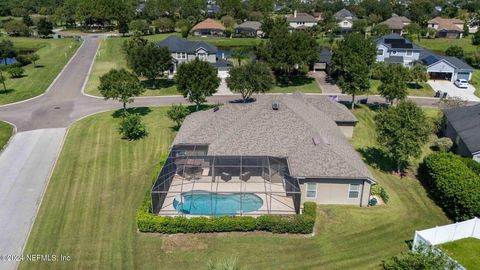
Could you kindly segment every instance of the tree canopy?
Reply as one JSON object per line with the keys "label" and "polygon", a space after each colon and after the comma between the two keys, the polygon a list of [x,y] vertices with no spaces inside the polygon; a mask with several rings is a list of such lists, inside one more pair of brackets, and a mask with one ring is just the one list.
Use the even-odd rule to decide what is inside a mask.
{"label": "tree canopy", "polygon": [[220,79],[217,75],[217,70],[208,62],[195,59],[193,61],[179,65],[176,76],[177,89],[184,97],[188,97],[189,101],[195,103],[198,111],[199,105],[206,102],[206,97],[214,94],[217,90],[220,84]]}
{"label": "tree canopy", "polygon": [[407,84],[410,80],[410,70],[402,65],[398,64],[390,64],[383,69],[383,73],[381,77],[381,84],[378,89],[381,94],[392,106],[395,100],[404,100],[407,96]]}
{"label": "tree canopy", "polygon": [[266,63],[258,62],[251,62],[241,66],[234,67],[230,71],[229,76],[226,80],[228,86],[233,92],[240,93],[244,102],[246,102],[250,98],[252,94],[257,93],[264,93],[269,91],[274,87],[275,78],[270,68]]}
{"label": "tree canopy", "polygon": [[118,100],[122,102],[124,111],[126,111],[126,104],[134,102],[134,97],[142,94],[146,90],[140,82],[136,75],[130,72],[125,69],[112,69],[107,73],[100,77],[100,84],[98,89],[102,95],[105,99],[113,99]]}
{"label": "tree canopy", "polygon": [[425,115],[421,109],[411,101],[402,101],[397,106],[386,109],[382,111],[375,116],[376,132],[376,137],[378,142],[382,147],[387,155],[397,162],[397,171],[400,172],[405,164],[413,157],[418,157],[421,153],[422,146],[426,143],[429,135],[428,123]]}
{"label": "tree canopy", "polygon": [[338,79],[338,84],[342,91],[348,94],[352,95],[352,109],[354,108],[355,96],[363,93],[370,88],[370,70],[375,60],[377,48],[371,38],[365,38],[361,33],[351,33],[346,35],[344,39],[340,41],[337,47],[333,50],[332,63],[334,74]]}

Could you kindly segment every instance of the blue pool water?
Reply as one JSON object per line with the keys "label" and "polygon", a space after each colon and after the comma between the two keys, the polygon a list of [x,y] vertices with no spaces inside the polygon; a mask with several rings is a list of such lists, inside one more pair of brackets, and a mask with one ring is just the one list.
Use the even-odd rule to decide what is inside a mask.
{"label": "blue pool water", "polygon": [[256,211],[263,205],[263,200],[258,196],[252,193],[245,193],[219,194],[206,191],[196,190],[190,192],[186,192],[181,195],[183,198],[183,202],[181,202],[181,197],[177,196],[174,200],[173,205],[177,212],[192,215],[213,215],[217,216],[228,215],[235,215],[242,212],[245,213]]}

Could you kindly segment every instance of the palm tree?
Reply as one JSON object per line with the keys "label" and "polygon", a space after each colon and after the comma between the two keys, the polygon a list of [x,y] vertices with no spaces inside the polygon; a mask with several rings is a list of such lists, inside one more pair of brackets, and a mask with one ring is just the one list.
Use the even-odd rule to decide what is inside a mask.
{"label": "palm tree", "polygon": [[250,50],[248,47],[239,47],[232,50],[232,52],[231,57],[237,59],[239,65],[240,67],[241,63],[242,59],[246,59],[248,57]]}

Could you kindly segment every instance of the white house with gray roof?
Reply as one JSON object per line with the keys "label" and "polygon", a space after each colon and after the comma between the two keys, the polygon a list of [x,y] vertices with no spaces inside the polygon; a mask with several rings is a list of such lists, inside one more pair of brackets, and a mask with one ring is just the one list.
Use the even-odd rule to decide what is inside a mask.
{"label": "white house with gray roof", "polygon": [[358,19],[357,17],[353,15],[350,11],[346,9],[343,9],[334,14],[334,16],[338,25],[342,30],[342,32],[349,32],[351,31],[353,26],[353,22]]}
{"label": "white house with gray roof", "polygon": [[293,30],[300,30],[309,28],[317,25],[317,19],[311,15],[307,13],[299,13],[295,10],[293,14],[288,16],[287,17],[287,21],[289,25],[289,28]]}
{"label": "white house with gray roof", "polygon": [[[208,189],[214,192],[240,192],[247,189],[262,197],[264,187],[271,187],[277,190],[270,202],[266,199],[271,208],[282,208],[290,204],[295,205],[295,212],[299,212],[298,206],[307,201],[311,201],[321,204],[347,204],[361,206],[368,206],[371,186],[376,183],[373,177],[359,155],[350,144],[348,139],[357,120],[346,107],[325,96],[309,97],[299,93],[291,95],[267,95],[257,96],[255,102],[247,103],[229,103],[217,109],[197,112],[188,116],[183,123],[172,144],[171,161],[176,157],[195,156],[185,161],[179,161],[164,173],[162,172],[151,193],[154,198],[154,212],[162,212],[164,208],[157,205],[167,202],[172,189],[177,189],[187,193],[192,186],[192,181],[177,180],[184,170],[168,178],[163,176],[187,164],[199,169],[193,169],[198,175],[189,179],[198,179],[193,189]],[[262,162],[262,169],[253,168]],[[230,181],[234,181],[235,185],[226,186]],[[258,181],[258,188],[248,188],[253,186]]]}
{"label": "white house with gray roof", "polygon": [[197,42],[189,41],[185,39],[174,36],[170,36],[165,39],[157,44],[157,46],[162,47],[167,47],[171,53],[172,59],[174,66],[173,70],[171,72],[175,73],[179,65],[193,60],[198,59],[209,62],[215,67],[220,70],[227,70],[232,64],[228,61],[217,56],[218,49],[217,47],[206,42]]}
{"label": "white house with gray roof", "polygon": [[377,52],[376,61],[394,64],[401,64],[405,66],[411,66],[415,63],[420,63],[426,66],[430,78],[433,79],[454,81],[457,79],[462,79],[471,80],[474,69],[463,61],[455,57],[441,56],[416,45],[409,40],[397,34],[391,34],[379,38],[376,42]]}

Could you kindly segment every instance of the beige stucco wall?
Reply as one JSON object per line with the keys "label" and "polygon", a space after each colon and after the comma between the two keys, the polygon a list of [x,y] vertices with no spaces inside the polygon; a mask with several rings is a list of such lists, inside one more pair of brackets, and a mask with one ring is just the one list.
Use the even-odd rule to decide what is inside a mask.
{"label": "beige stucco wall", "polygon": [[353,135],[354,125],[338,125],[339,128],[347,139],[352,139],[353,137]]}
{"label": "beige stucco wall", "polygon": [[[302,192],[301,199],[302,204],[307,201],[313,201],[319,204],[343,204],[350,205],[367,206],[369,200],[371,184],[368,181],[355,179],[305,179],[300,181],[300,187]],[[317,184],[317,194],[316,198],[306,198],[306,182],[312,182]],[[358,198],[349,198],[349,184],[360,184],[360,193]]]}

